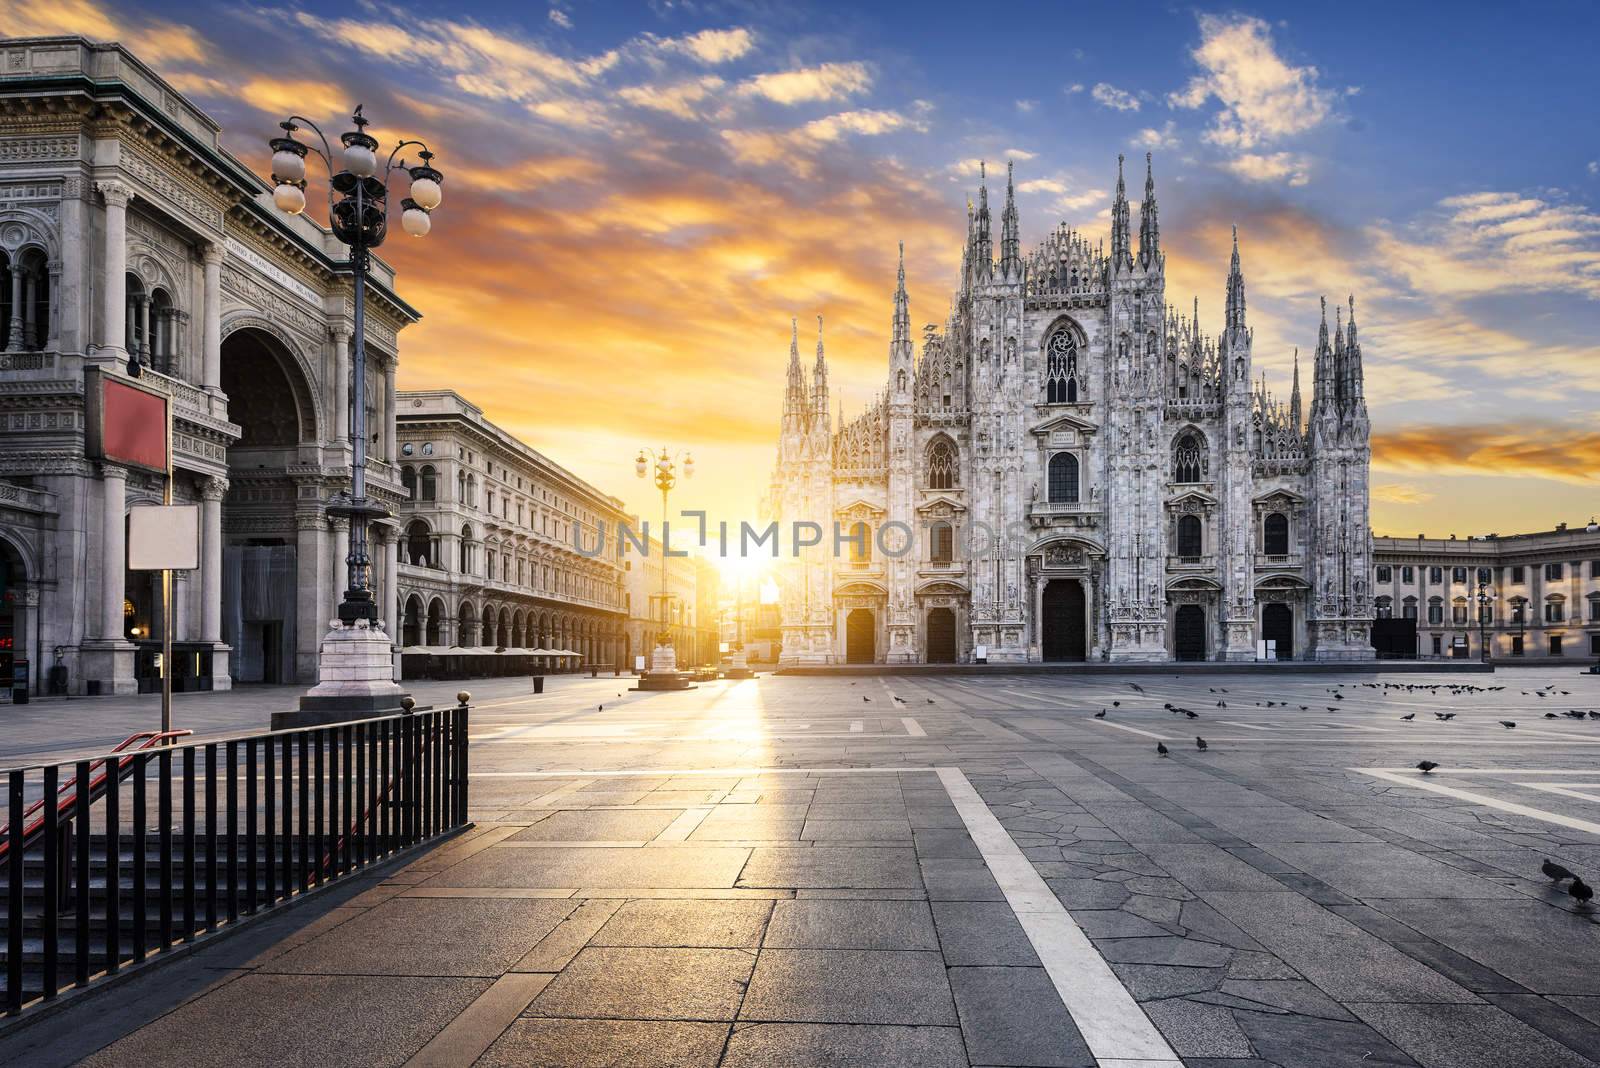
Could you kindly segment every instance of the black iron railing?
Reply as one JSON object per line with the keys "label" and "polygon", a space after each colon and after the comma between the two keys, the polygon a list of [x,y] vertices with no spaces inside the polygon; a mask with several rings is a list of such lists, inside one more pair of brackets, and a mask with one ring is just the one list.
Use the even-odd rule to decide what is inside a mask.
{"label": "black iron railing", "polygon": [[187,743],[146,732],[110,752],[66,762],[0,769],[6,790],[6,825],[0,828],[0,868],[6,880],[0,1016],[9,1016],[283,902],[468,822],[468,705],[454,707],[324,726]]}

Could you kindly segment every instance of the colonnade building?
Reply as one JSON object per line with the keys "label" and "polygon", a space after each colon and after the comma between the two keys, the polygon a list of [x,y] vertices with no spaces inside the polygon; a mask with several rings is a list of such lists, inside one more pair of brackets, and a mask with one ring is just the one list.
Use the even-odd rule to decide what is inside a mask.
{"label": "colonnade building", "polygon": [[[126,693],[157,685],[160,574],[125,570],[125,517],[130,506],[162,501],[162,477],[90,457],[86,448],[86,383],[94,372],[121,379],[135,353],[146,367],[139,382],[171,398],[175,502],[202,505],[201,568],[174,576],[175,683],[180,689],[225,688],[230,681],[313,683],[320,638],[335,610],[345,551],[344,523],[328,519],[323,504],[349,482],[352,291],[346,248],[312,220],[274,211],[267,183],[219,145],[219,126],[125,49],[73,36],[0,41],[0,269],[5,350],[0,357],[0,560],[6,589],[0,624],[14,656],[27,655],[36,693],[54,666],[68,693]],[[368,494],[393,508],[403,499],[393,420],[399,332],[419,315],[395,290],[394,270],[375,257],[366,304],[368,426],[373,427]],[[375,590],[393,628],[398,544],[390,527],[377,532]]]}

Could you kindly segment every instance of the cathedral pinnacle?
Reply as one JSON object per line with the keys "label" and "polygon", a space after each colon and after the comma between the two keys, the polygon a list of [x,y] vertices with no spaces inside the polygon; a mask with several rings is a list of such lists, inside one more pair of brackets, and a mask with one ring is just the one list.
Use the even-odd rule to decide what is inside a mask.
{"label": "cathedral pinnacle", "polygon": [[1113,207],[1112,230],[1112,269],[1116,270],[1131,266],[1131,259],[1129,225],[1129,207],[1127,202],[1123,172],[1124,157],[1119,153],[1118,160],[1118,176]]}
{"label": "cathedral pinnacle", "polygon": [[1152,154],[1147,152],[1147,171],[1144,198],[1141,204],[1141,231],[1139,251],[1140,264],[1148,270],[1159,263],[1159,230],[1156,199],[1153,177]]}
{"label": "cathedral pinnacle", "polygon": [[1015,202],[1013,178],[1013,163],[1008,161],[1007,170],[1006,201],[1002,216],[1001,272],[1006,279],[1013,281],[1020,280],[1022,265],[1020,251],[1020,239],[1018,214]]}
{"label": "cathedral pinnacle", "polygon": [[1227,330],[1243,330],[1245,326],[1245,297],[1236,225],[1233,229],[1233,246],[1228,281],[1225,323]]}

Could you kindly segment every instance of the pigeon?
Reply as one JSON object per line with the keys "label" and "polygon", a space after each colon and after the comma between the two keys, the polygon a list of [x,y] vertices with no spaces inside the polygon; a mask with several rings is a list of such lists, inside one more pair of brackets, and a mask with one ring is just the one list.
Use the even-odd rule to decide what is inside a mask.
{"label": "pigeon", "polygon": [[1413,712],[1400,717],[1404,721],[1410,721],[1414,719],[1415,713]]}
{"label": "pigeon", "polygon": [[1600,719],[1600,712],[1596,712],[1595,710],[1590,710],[1588,714],[1589,718],[1594,719]]}
{"label": "pigeon", "polygon": [[936,702],[932,699],[925,699],[927,700],[927,704],[932,705]]}
{"label": "pigeon", "polygon": [[1141,686],[1136,683],[1129,683],[1130,687],[1136,692],[1142,694],[1145,692]]}
{"label": "pigeon", "polygon": [[1112,707],[1120,707],[1120,700],[1112,700]]}
{"label": "pigeon", "polygon": [[1338,708],[1335,706],[1326,706],[1326,710],[1330,712],[1337,712]]}
{"label": "pigeon", "polygon": [[1594,893],[1591,887],[1575,876],[1568,889],[1568,894],[1580,904],[1585,904],[1593,898]]}
{"label": "pigeon", "polygon": [[1425,774],[1429,773],[1439,766],[1438,763],[1428,760],[1422,760],[1415,766]]}
{"label": "pigeon", "polygon": [[1544,714],[1544,718],[1550,719],[1559,718],[1555,713],[1548,712]]}
{"label": "pigeon", "polygon": [[1498,721],[1502,726],[1508,729],[1516,728],[1516,721],[1503,721]]}
{"label": "pigeon", "polygon": [[1220,700],[1216,703],[1216,707],[1220,708],[1224,708],[1228,707],[1225,701]]}
{"label": "pigeon", "polygon": [[1163,743],[1158,741],[1157,750],[1159,756],[1165,757],[1169,755],[1169,751]]}
{"label": "pigeon", "polygon": [[1107,713],[1104,708],[1097,712],[1094,716],[1094,718],[1105,718]]}
{"label": "pigeon", "polygon": [[1187,717],[1191,719],[1199,717],[1199,713],[1195,712],[1191,710],[1185,709],[1184,713]]}
{"label": "pigeon", "polygon": [[603,712],[604,708],[603,704],[599,704],[601,705],[598,705],[597,710]]}
{"label": "pigeon", "polygon": [[1197,735],[1195,740],[1198,751],[1206,751],[1208,748],[1208,743],[1201,737]]}
{"label": "pigeon", "polygon": [[1576,878],[1575,874],[1563,866],[1547,859],[1542,862],[1541,869],[1542,873],[1551,880],[1558,882]]}
{"label": "pigeon", "polygon": [[870,703],[870,698],[863,694],[862,699],[864,703]]}

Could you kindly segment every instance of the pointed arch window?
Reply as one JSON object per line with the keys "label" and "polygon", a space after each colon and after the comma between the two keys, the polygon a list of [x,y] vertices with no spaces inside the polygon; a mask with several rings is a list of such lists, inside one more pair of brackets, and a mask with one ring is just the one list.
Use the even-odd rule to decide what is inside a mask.
{"label": "pointed arch window", "polygon": [[928,488],[935,490],[949,490],[955,488],[957,481],[956,476],[957,460],[955,448],[947,438],[940,437],[931,444],[928,451]]}
{"label": "pointed arch window", "polygon": [[1179,437],[1174,448],[1173,471],[1173,480],[1177,483],[1197,483],[1203,481],[1206,467],[1206,460],[1203,442],[1198,434],[1189,430]]}
{"label": "pointed arch window", "polygon": [[1070,329],[1061,329],[1051,336],[1046,347],[1046,403],[1073,403],[1078,400],[1080,391],[1078,372],[1078,348],[1076,339]]}
{"label": "pointed arch window", "polygon": [[1048,470],[1048,503],[1077,503],[1080,498],[1080,473],[1078,458],[1070,453],[1056,453],[1050,460]]}

